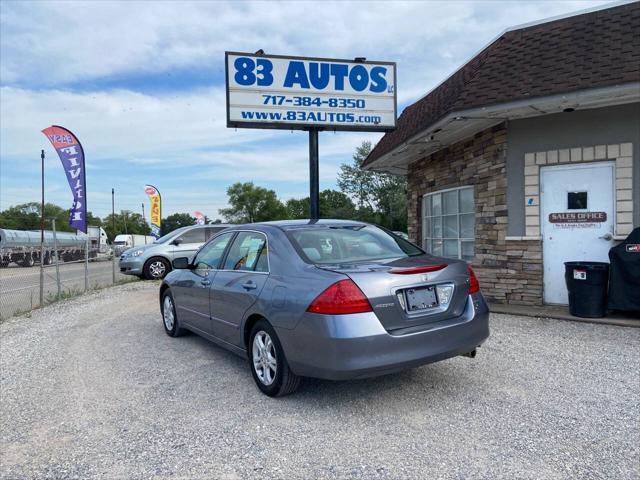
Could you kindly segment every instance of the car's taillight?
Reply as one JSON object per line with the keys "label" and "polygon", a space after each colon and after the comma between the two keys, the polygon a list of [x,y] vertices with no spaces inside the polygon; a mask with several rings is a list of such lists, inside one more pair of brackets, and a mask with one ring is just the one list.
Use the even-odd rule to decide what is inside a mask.
{"label": "car's taillight", "polygon": [[367,298],[364,294],[352,280],[345,279],[334,283],[317,296],[307,309],[307,312],[330,315],[335,315],[371,312],[372,308]]}
{"label": "car's taillight", "polygon": [[479,293],[480,289],[480,285],[478,280],[471,266],[468,266],[469,280],[469,294]]}

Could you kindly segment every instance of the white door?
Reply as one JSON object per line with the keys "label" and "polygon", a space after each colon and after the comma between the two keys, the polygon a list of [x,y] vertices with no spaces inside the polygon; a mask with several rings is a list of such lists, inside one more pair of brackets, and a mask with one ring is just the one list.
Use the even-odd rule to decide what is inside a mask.
{"label": "white door", "polygon": [[542,167],[540,177],[541,207],[541,230],[543,242],[544,292],[544,302],[552,304],[568,304],[568,297],[564,275],[564,261],[593,261],[608,262],[608,251],[613,246],[614,216],[614,162],[600,162],[591,164],[549,166]]}

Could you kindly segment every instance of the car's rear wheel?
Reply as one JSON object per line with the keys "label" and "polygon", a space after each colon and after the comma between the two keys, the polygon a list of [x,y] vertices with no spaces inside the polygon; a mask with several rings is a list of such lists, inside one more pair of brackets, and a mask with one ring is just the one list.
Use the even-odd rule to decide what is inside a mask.
{"label": "car's rear wheel", "polygon": [[169,262],[165,259],[160,257],[153,257],[146,262],[143,271],[145,278],[152,280],[159,280],[164,278],[168,274],[171,269]]}
{"label": "car's rear wheel", "polygon": [[251,373],[259,389],[265,394],[272,397],[288,395],[298,388],[300,381],[300,377],[291,372],[285,357],[284,352],[275,331],[266,320],[259,320],[252,329],[248,344]]}
{"label": "car's rear wheel", "polygon": [[170,290],[166,290],[162,298],[162,314],[164,329],[168,336],[175,337],[181,336],[186,333],[184,329],[180,328],[177,316],[173,297]]}

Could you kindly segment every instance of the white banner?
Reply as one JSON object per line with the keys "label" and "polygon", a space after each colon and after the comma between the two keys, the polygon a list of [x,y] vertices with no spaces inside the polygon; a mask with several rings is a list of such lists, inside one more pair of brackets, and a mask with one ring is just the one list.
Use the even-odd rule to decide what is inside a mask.
{"label": "white banner", "polygon": [[396,63],[355,61],[262,55],[226,52],[227,103],[227,126],[235,127],[297,129],[317,127],[339,130],[385,131],[396,127]]}

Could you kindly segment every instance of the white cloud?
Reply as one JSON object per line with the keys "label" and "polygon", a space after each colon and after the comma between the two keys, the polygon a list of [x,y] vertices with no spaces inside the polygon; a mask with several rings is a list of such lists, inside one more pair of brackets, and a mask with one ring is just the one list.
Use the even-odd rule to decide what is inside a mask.
{"label": "white cloud", "polygon": [[[38,153],[42,147],[47,153],[47,198],[64,206],[71,201],[62,170],[53,150],[40,130],[52,124],[62,124],[70,129],[82,140],[87,160],[88,183],[91,191],[90,208],[103,215],[110,210],[110,187],[116,186],[119,208],[127,208],[137,211],[141,202],[146,200],[141,185],[150,178],[173,185],[163,189],[167,199],[172,198],[170,211],[183,211],[203,200],[211,201],[211,190],[185,193],[185,186],[195,182],[215,181],[217,196],[208,210],[214,214],[225,205],[226,197],[217,184],[227,185],[237,181],[251,181],[263,185],[273,182],[305,182],[308,177],[308,150],[305,133],[267,130],[226,129],[224,112],[224,90],[208,89],[180,94],[152,95],[126,91],[76,93],[59,90],[35,91],[3,86],[0,90],[0,121],[2,136],[0,144],[0,168],[3,172],[16,171],[14,175],[3,173],[0,200],[4,208],[11,204],[39,198],[39,170]],[[338,164],[349,160],[354,149],[364,139],[377,139],[381,134],[321,133],[321,180],[333,184]],[[19,163],[20,169],[9,169]]]}
{"label": "white cloud", "polygon": [[424,91],[461,63],[470,52],[476,51],[506,27],[595,5],[593,1],[517,2],[442,1],[438,2],[229,2],[91,2],[2,2],[2,63],[0,73],[3,82],[48,85],[57,85],[120,75],[167,72],[177,68],[208,68],[222,72],[224,50],[252,51],[261,48],[272,53],[335,57],[365,56],[382,60],[399,60],[399,92],[402,98],[412,98]]}

